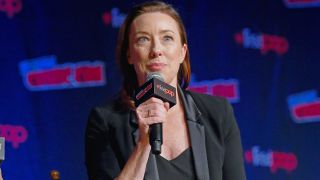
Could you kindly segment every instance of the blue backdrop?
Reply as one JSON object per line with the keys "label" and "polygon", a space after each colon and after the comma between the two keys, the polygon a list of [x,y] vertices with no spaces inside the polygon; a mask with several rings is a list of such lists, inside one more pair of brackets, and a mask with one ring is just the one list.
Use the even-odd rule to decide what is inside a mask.
{"label": "blue backdrop", "polygon": [[[320,85],[319,71],[320,67],[320,0],[282,0],[277,1],[263,0],[201,1],[197,0],[181,1],[170,1],[179,11],[185,23],[188,36],[191,56],[192,76],[191,90],[214,95],[223,96],[229,99],[233,106],[242,135],[246,172],[249,180],[291,179],[296,180],[306,179],[311,180],[319,180],[320,144],[320,101],[319,97]],[[115,46],[118,29],[131,6],[141,1],[119,0],[99,0],[95,1],[73,0],[66,1],[58,0],[0,0],[0,78],[1,82],[0,95],[0,136],[6,137],[6,159],[2,165],[2,169],[5,180],[18,180],[22,179],[35,180],[49,179],[49,174],[52,169],[60,170],[61,179],[87,179],[84,161],[84,132],[89,111],[95,105],[103,103],[112,97],[119,90],[121,79],[115,63]]]}

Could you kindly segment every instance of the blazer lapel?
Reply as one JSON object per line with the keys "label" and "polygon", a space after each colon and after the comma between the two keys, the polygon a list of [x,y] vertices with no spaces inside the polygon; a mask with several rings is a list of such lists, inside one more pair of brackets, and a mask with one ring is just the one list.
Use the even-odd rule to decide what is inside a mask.
{"label": "blazer lapel", "polygon": [[[150,150],[149,158],[146,166],[146,170],[144,178],[146,180],[159,180],[159,177],[155,155],[151,153],[151,151]],[[139,130],[140,129],[136,128],[132,133],[133,140],[135,144],[136,145],[139,139]],[[133,111],[131,111],[130,114],[130,121],[135,124],[135,127],[137,127],[136,116],[135,115]]]}
{"label": "blazer lapel", "polygon": [[200,122],[201,117],[201,113],[195,103],[192,97],[188,94],[183,92],[179,86],[179,90],[182,98],[181,98],[184,105],[189,133],[194,161],[195,168],[196,174],[197,179],[202,180],[208,180],[210,179],[209,175],[209,171],[207,159],[207,156],[205,140],[205,132],[204,127]]}
{"label": "blazer lapel", "polygon": [[205,134],[203,125],[200,124],[192,121],[187,121],[191,141],[192,151],[194,159],[195,168],[197,179],[202,180],[209,180],[209,174],[206,149],[205,146]]}

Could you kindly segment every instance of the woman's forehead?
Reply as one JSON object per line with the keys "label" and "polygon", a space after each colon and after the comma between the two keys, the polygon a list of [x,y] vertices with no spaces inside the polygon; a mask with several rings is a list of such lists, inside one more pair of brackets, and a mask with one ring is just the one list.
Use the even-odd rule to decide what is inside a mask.
{"label": "woman's forehead", "polygon": [[176,20],[167,14],[160,12],[153,12],[149,13],[146,13],[142,14],[135,18],[131,25],[130,30],[130,32],[135,33],[139,32],[140,31],[150,31],[154,30],[161,31],[170,31],[174,32],[179,31],[178,26]]}

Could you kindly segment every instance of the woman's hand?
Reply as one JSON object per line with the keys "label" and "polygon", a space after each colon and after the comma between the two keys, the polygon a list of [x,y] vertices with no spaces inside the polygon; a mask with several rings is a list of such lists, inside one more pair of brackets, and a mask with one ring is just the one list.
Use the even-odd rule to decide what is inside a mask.
{"label": "woman's hand", "polygon": [[149,144],[149,125],[156,123],[162,123],[166,121],[169,108],[169,103],[165,103],[161,100],[157,98],[150,98],[150,99],[139,105],[136,110],[137,119],[139,127],[139,141],[130,157],[125,166],[119,175],[116,179],[118,180],[135,179],[143,179],[145,172],[146,165],[149,157],[151,147]]}
{"label": "woman's hand", "polygon": [[1,169],[0,167],[0,180],[3,180]]}
{"label": "woman's hand", "polygon": [[136,112],[138,121],[140,137],[139,141],[141,141],[149,143],[149,139],[148,141],[149,135],[149,126],[152,124],[159,123],[163,123],[166,121],[167,117],[167,113],[170,107],[168,102],[165,103],[161,100],[157,98],[152,97],[137,107]]}

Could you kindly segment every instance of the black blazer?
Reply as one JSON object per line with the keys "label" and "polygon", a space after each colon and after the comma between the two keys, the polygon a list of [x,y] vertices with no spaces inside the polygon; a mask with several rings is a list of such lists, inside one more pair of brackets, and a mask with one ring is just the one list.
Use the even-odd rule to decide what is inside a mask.
{"label": "black blazer", "polygon": [[[189,133],[191,141],[192,152],[194,159],[197,180],[246,180],[244,169],[242,154],[242,147],[240,137],[240,133],[234,117],[231,105],[223,98],[215,97],[182,90],[178,88],[180,94],[184,105]],[[116,101],[107,105],[94,108],[90,114],[85,136],[86,143],[85,146],[85,156],[88,175],[90,180],[103,180],[114,179],[120,172],[126,163],[132,152],[138,139],[138,126],[135,119],[135,112],[121,109]],[[151,152],[149,158],[147,165],[144,179],[149,180],[159,180],[155,157]]]}

